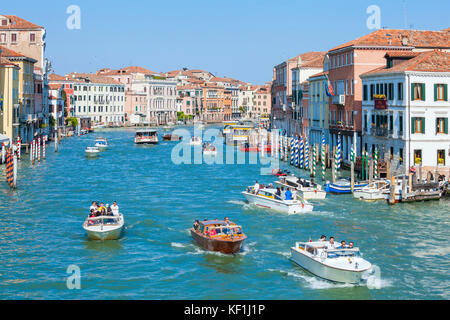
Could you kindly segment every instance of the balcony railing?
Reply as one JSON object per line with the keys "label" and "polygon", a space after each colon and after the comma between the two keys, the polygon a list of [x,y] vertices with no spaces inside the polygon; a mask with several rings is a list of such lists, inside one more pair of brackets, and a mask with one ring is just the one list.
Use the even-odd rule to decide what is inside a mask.
{"label": "balcony railing", "polygon": [[336,105],[343,105],[341,106],[345,105],[345,95],[336,95],[332,97],[332,103]]}

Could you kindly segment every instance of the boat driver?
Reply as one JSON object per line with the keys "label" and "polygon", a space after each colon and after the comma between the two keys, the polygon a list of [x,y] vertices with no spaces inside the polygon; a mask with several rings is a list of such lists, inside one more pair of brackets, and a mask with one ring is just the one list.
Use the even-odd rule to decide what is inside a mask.
{"label": "boat driver", "polygon": [[114,216],[119,216],[119,206],[118,206],[116,201],[114,201],[112,206],[111,207],[112,212]]}
{"label": "boat driver", "polygon": [[254,194],[257,195],[258,195],[258,194],[260,190],[260,186],[257,180],[256,183],[254,187]]}
{"label": "boat driver", "polygon": [[336,247],[336,245],[334,241],[334,237],[330,237],[330,239],[327,247],[329,248],[327,249],[335,249]]}
{"label": "boat driver", "polygon": [[285,193],[285,200],[290,201],[288,200],[292,200],[292,193],[289,188],[288,188],[286,192]]}
{"label": "boat driver", "polygon": [[347,242],[343,240],[342,242],[341,240],[341,246],[337,249],[346,249],[347,248],[346,243]]}

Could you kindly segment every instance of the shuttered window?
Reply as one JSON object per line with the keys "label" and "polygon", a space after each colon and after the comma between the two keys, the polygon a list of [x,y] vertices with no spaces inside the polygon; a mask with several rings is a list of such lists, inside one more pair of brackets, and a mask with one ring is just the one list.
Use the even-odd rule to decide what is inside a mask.
{"label": "shuttered window", "polygon": [[425,132],[425,118],[421,117],[412,117],[411,120],[411,133],[414,134],[419,133],[424,134]]}
{"label": "shuttered window", "polygon": [[411,86],[411,98],[413,101],[418,100],[425,101],[425,84],[423,83],[412,83]]}
{"label": "shuttered window", "polygon": [[434,87],[434,101],[448,101],[448,88],[447,84],[435,84]]}
{"label": "shuttered window", "polygon": [[448,118],[437,118],[436,121],[436,134],[448,134]]}

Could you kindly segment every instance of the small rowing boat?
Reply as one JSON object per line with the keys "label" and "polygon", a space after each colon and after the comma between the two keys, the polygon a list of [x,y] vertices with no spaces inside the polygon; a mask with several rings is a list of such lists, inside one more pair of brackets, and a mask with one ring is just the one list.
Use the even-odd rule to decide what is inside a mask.
{"label": "small rowing boat", "polygon": [[233,254],[238,253],[247,237],[243,232],[242,227],[234,223],[217,220],[213,220],[211,221],[203,221],[190,230],[193,240],[205,250],[219,252],[226,254]]}
{"label": "small rowing boat", "polygon": [[[350,193],[352,192],[351,187],[351,183],[349,178],[342,178],[337,181],[333,183],[328,182],[325,186],[325,191],[328,193]],[[354,191],[356,191],[362,189],[363,187],[368,186],[368,182],[355,182],[354,185]]]}

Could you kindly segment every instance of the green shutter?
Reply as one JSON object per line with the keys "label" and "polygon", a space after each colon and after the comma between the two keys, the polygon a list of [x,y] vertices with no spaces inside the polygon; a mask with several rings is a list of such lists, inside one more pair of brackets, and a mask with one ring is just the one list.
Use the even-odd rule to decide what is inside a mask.
{"label": "green shutter", "polygon": [[444,100],[447,101],[448,101],[448,85],[446,84],[444,84]]}
{"label": "green shutter", "polygon": [[448,118],[444,118],[444,130],[445,134],[448,134]]}
{"label": "green shutter", "polygon": [[413,117],[411,119],[411,133],[414,134],[415,132],[415,119],[417,118]]}
{"label": "green shutter", "polygon": [[422,99],[420,100],[425,101],[425,84],[422,83],[421,86],[422,96],[421,94]]}
{"label": "green shutter", "polygon": [[425,118],[421,118],[421,133],[424,134],[425,132]]}
{"label": "green shutter", "polygon": [[416,85],[412,83],[411,86],[411,100],[414,101],[415,99],[414,90],[415,86]]}
{"label": "green shutter", "polygon": [[439,100],[437,99],[438,95],[438,85],[436,84],[434,84],[434,101],[435,101]]}

